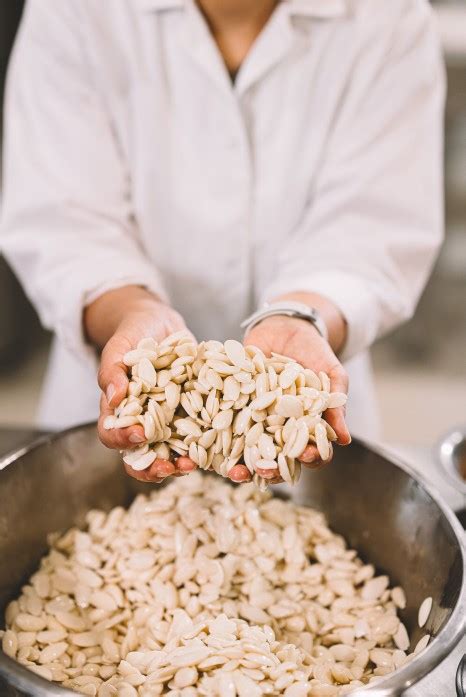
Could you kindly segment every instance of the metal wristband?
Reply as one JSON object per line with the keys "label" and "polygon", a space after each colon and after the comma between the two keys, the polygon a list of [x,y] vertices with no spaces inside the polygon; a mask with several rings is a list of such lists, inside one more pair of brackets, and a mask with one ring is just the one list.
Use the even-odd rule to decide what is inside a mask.
{"label": "metal wristband", "polygon": [[292,317],[309,321],[323,338],[328,342],[328,331],[325,323],[317,310],[302,303],[291,301],[284,301],[270,304],[266,303],[263,307],[252,314],[243,321],[240,326],[245,330],[245,334],[260,322],[269,317],[280,315]]}

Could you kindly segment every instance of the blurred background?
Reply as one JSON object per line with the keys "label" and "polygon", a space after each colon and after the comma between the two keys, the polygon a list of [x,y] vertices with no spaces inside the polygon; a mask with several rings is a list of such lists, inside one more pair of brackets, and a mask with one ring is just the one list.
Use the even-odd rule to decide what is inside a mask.
{"label": "blurred background", "polygon": [[[445,54],[449,83],[446,122],[445,162],[446,212],[446,241],[439,260],[413,320],[376,344],[373,355],[382,420],[383,439],[393,445],[426,447],[436,442],[439,436],[451,427],[466,422],[466,0],[434,2]],[[0,426],[17,426],[30,427],[34,422],[42,378],[45,370],[51,336],[41,329],[36,316],[4,260],[0,257]],[[2,94],[8,57],[22,10],[22,1],[9,0],[0,4],[0,86]]]}

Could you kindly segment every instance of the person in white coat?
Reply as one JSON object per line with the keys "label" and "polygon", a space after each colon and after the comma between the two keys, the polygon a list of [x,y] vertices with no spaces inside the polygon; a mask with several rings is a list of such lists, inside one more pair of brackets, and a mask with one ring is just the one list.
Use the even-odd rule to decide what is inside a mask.
{"label": "person in white coat", "polygon": [[[98,363],[102,418],[124,395],[127,383],[121,355],[146,334],[159,338],[187,324],[198,339],[241,337],[240,322],[266,302],[276,312],[248,331],[244,342],[292,356],[306,366],[330,373],[334,389],[347,390],[348,374],[352,382],[346,422],[356,434],[374,437],[377,431],[367,349],[379,337],[412,315],[442,239],[442,128],[444,85],[442,58],[427,0],[218,0],[28,0],[12,57],[6,95],[1,246],[45,324],[56,333],[41,404],[40,424],[56,428],[90,420],[99,414]],[[143,440],[140,426],[100,434],[107,446],[122,448]],[[180,469],[182,463],[157,462],[141,476],[157,480]],[[351,440],[342,409],[329,416],[342,445]],[[311,467],[319,464],[312,448],[303,458]]]}

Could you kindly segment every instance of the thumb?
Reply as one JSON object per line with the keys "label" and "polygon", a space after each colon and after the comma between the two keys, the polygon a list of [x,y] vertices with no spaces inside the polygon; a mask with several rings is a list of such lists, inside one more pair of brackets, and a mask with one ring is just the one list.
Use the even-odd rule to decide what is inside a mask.
{"label": "thumb", "polygon": [[117,334],[112,337],[107,343],[102,351],[100,368],[98,375],[98,384],[106,396],[109,407],[114,407],[122,401],[127,394],[128,384],[127,367],[123,361],[123,356],[131,347],[125,338]]}

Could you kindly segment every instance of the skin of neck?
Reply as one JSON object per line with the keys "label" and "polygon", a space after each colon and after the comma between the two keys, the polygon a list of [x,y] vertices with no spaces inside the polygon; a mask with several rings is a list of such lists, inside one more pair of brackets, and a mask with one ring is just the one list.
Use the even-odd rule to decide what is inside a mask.
{"label": "skin of neck", "polygon": [[227,67],[231,71],[238,70],[252,45],[272,14],[277,4],[277,0],[197,0],[198,5],[218,46]]}

